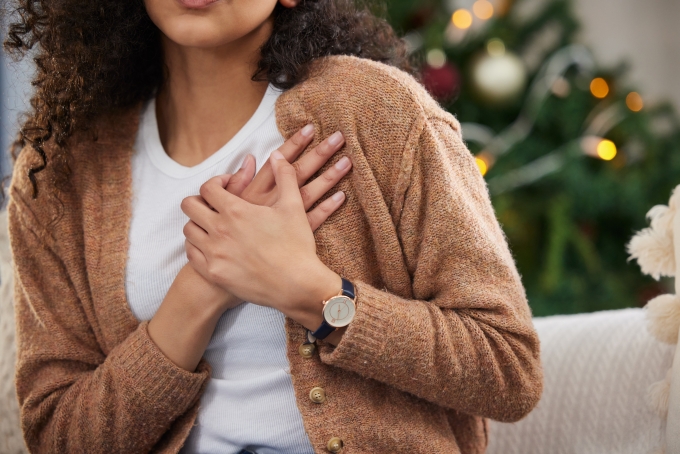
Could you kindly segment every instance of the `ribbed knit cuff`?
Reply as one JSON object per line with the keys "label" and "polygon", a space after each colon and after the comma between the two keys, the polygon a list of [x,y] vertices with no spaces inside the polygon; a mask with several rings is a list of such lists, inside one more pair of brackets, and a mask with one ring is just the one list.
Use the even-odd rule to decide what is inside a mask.
{"label": "ribbed knit cuff", "polygon": [[394,320],[394,304],[390,300],[390,295],[362,282],[354,282],[357,300],[357,311],[354,319],[348,326],[339,344],[335,347],[325,342],[319,346],[319,351],[322,362],[367,376],[371,375],[372,364],[382,355],[386,340],[385,333],[392,329],[392,324]]}
{"label": "ribbed knit cuff", "polygon": [[197,399],[204,384],[210,375],[210,365],[202,360],[195,372],[190,372],[179,367],[170,361],[150,338],[147,329],[148,321],[145,321],[120,345],[108,356],[113,367],[123,372],[125,381],[136,394],[154,404],[144,407],[157,409],[172,418],[183,414]]}

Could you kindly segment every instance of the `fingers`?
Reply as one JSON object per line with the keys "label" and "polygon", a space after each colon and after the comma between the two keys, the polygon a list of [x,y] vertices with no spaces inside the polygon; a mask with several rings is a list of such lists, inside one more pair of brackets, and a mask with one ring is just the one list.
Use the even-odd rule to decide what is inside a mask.
{"label": "fingers", "polygon": [[[215,209],[218,213],[222,213],[225,211],[228,197],[238,198],[225,190],[222,183],[224,174],[212,178],[207,181],[200,187],[199,192],[200,196],[204,199],[205,202]],[[202,224],[201,227],[205,227]]]}
{"label": "fingers", "polygon": [[[288,162],[293,162],[311,142],[314,135],[314,125],[308,124],[289,139],[278,149]],[[260,170],[252,181],[252,189],[258,191],[265,191],[273,187],[274,183],[274,174],[270,163],[268,161]]]}
{"label": "fingers", "polygon": [[[194,210],[191,214],[185,212],[188,216],[202,228],[208,232],[212,233],[211,227],[217,228],[220,222],[229,217],[245,211],[251,204],[237,196],[225,190],[222,186],[222,179],[218,176],[210,179],[200,187],[199,193],[203,203],[213,207],[217,214],[211,210],[211,216],[206,215],[200,207],[194,205],[192,197],[188,197],[187,206],[188,210]],[[196,218],[192,215],[195,214]]]}
{"label": "fingers", "polygon": [[223,186],[228,192],[240,197],[244,189],[252,182],[256,169],[256,164],[255,159],[252,155],[248,155],[244,160],[241,169],[234,174]]}
{"label": "fingers", "polygon": [[329,198],[325,200],[312,210],[306,214],[312,231],[314,231],[327,220],[327,218],[337,210],[343,203],[345,199],[345,195],[341,190]]}
{"label": "fingers", "polygon": [[327,170],[320,176],[308,184],[299,189],[304,205],[306,211],[340,181],[349,171],[352,165],[351,160],[345,156],[340,159],[337,163]]}
{"label": "fingers", "polygon": [[202,197],[196,196],[190,196],[182,200],[181,205],[182,211],[194,222],[203,229],[207,231],[208,229],[208,225],[214,220],[217,215],[210,207]]}
{"label": "fingers", "polygon": [[295,134],[278,149],[288,162],[291,162],[300,155],[305,148],[309,145],[314,135],[314,124],[308,124]]}
{"label": "fingers", "polygon": [[297,173],[298,186],[301,186],[325,164],[344,144],[344,138],[341,132],[338,131],[330,136],[298,160],[293,163]]}
{"label": "fingers", "polygon": [[297,181],[295,169],[293,167],[277,149],[272,154],[270,158],[274,173],[275,182],[277,187],[278,197],[277,203],[295,204],[298,203],[302,206],[302,201]]}
{"label": "fingers", "polygon": [[219,178],[221,181],[221,185],[224,189],[228,185],[232,178],[234,178],[238,173],[233,175],[231,174],[222,174],[215,177],[213,178]]}
{"label": "fingers", "polygon": [[193,221],[189,221],[183,228],[183,233],[187,240],[193,245],[201,250],[206,248],[209,237],[206,231]]}
{"label": "fingers", "polygon": [[194,269],[205,278],[207,274],[207,260],[205,256],[202,251],[192,244],[189,240],[185,240],[185,248],[186,256],[189,262]]}

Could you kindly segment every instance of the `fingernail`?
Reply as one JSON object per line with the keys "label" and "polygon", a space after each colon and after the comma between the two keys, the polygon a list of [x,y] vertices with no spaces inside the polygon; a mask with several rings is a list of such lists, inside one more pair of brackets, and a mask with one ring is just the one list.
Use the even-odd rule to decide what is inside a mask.
{"label": "fingernail", "polygon": [[348,168],[350,164],[350,161],[348,157],[345,156],[339,160],[335,165],[336,169],[340,170],[344,170]]}
{"label": "fingernail", "polygon": [[338,131],[339,132],[336,132],[328,138],[328,142],[330,145],[335,146],[342,142],[343,137],[342,133]]}
{"label": "fingernail", "polygon": [[339,191],[332,196],[332,199],[337,202],[339,202],[343,200],[345,195],[344,196],[344,192],[340,191]]}
{"label": "fingernail", "polygon": [[240,169],[244,169],[245,168],[247,163],[249,159],[249,158],[247,155],[246,157],[243,161],[241,166]]}
{"label": "fingernail", "polygon": [[314,125],[312,124],[308,124],[301,130],[301,134],[306,137],[308,137],[312,135],[314,131]]}
{"label": "fingernail", "polygon": [[272,158],[276,160],[284,159],[284,157],[280,151],[276,150],[272,152]]}

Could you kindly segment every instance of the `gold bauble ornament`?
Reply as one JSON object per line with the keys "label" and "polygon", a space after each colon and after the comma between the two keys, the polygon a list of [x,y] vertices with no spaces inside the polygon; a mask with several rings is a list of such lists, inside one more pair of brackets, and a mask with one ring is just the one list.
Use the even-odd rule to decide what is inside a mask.
{"label": "gold bauble ornament", "polygon": [[471,81],[478,96],[484,100],[496,104],[501,104],[513,101],[522,93],[526,85],[527,79],[526,69],[522,61],[514,54],[506,50],[502,42],[497,39],[492,39],[487,44],[486,51],[478,56],[471,65]]}

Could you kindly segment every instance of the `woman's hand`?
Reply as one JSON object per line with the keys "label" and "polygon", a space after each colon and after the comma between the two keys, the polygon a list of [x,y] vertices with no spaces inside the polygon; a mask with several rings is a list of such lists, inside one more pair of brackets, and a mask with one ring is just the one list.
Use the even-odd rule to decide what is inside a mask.
{"label": "woman's hand", "polygon": [[[313,138],[315,132],[312,124],[304,127],[283,144],[278,150],[288,162],[291,162],[296,174],[297,183],[306,211],[342,179],[351,169],[351,162],[348,157],[343,158],[334,166],[310,183],[305,184],[344,144],[344,138],[340,132],[334,133],[298,160],[293,162],[305,149]],[[213,183],[219,184],[229,192],[255,205],[271,206],[276,202],[278,195],[271,161],[267,161],[255,176],[255,159],[249,155],[238,172],[233,175],[226,174],[215,177]],[[311,230],[316,230],[333,212],[339,208],[343,200],[328,199],[307,214]],[[185,199],[185,203],[205,203],[202,197],[195,196]]]}
{"label": "woman's hand", "polygon": [[[351,161],[346,157],[340,160],[340,166],[335,166],[308,184],[304,185],[310,177],[320,169],[344,144],[344,138],[340,132],[336,132],[318,145],[297,161],[293,163],[300,195],[305,201],[305,210],[307,210],[344,177],[351,168]],[[255,159],[249,155],[238,172],[233,175],[226,174],[215,177],[211,182],[222,186],[228,192],[256,205],[272,206],[278,198],[277,188],[271,163],[267,161],[255,176]],[[314,126],[310,124],[301,129],[279,148],[279,152],[290,162],[294,161],[308,146],[314,135]],[[343,202],[344,197],[335,197],[327,200],[307,213],[308,222],[312,230],[316,230]],[[235,297],[221,287],[217,293],[222,292],[221,310],[227,310],[240,304],[244,301]],[[192,204],[207,205],[202,196],[193,196],[183,200],[183,205]]]}
{"label": "woman's hand", "polygon": [[[148,334],[163,353],[176,365],[190,371],[195,369],[206,348],[221,315],[227,310],[240,304],[243,300],[224,288],[213,283],[197,272],[191,264],[186,264],[174,281],[159,309],[148,325]],[[276,183],[270,164],[265,165],[253,180],[256,166],[251,156],[245,162],[241,170],[233,176],[223,175],[209,181],[226,189],[225,193],[230,193],[256,204],[275,204],[277,192]],[[329,138],[298,161],[296,168],[298,180],[302,184],[322,166],[342,145],[342,136],[335,136],[339,141]],[[312,205],[324,193],[318,193],[318,189],[326,187],[325,192],[337,183],[349,170],[349,166],[343,170],[327,172],[301,190],[296,188],[296,192],[305,191]],[[313,136],[313,128],[303,129],[281,147],[287,159],[293,160],[306,148]],[[312,225],[319,226],[342,202],[323,205],[322,210],[314,210],[309,214],[307,229]],[[207,207],[201,197],[195,196],[192,202]]]}
{"label": "woman's hand", "polygon": [[[276,200],[272,206],[258,206],[241,199],[225,190],[224,180],[211,179],[201,187],[202,202],[195,198],[184,199],[182,208],[191,220],[185,227],[187,255],[192,266],[205,278],[242,299],[257,304],[276,308],[287,314],[295,313],[300,308],[312,308],[320,314],[319,302],[338,293],[341,286],[340,277],[321,262],[316,254],[316,246],[312,231],[315,215],[309,216],[307,209],[340,178],[341,170],[335,167],[330,170],[329,178],[313,182],[306,186],[309,197],[304,201],[299,188],[299,172],[287,162],[282,153],[275,151],[270,159],[276,186]],[[339,192],[316,207],[329,206],[333,212],[344,199],[344,194]],[[317,216],[325,220],[328,215],[322,212]]]}

